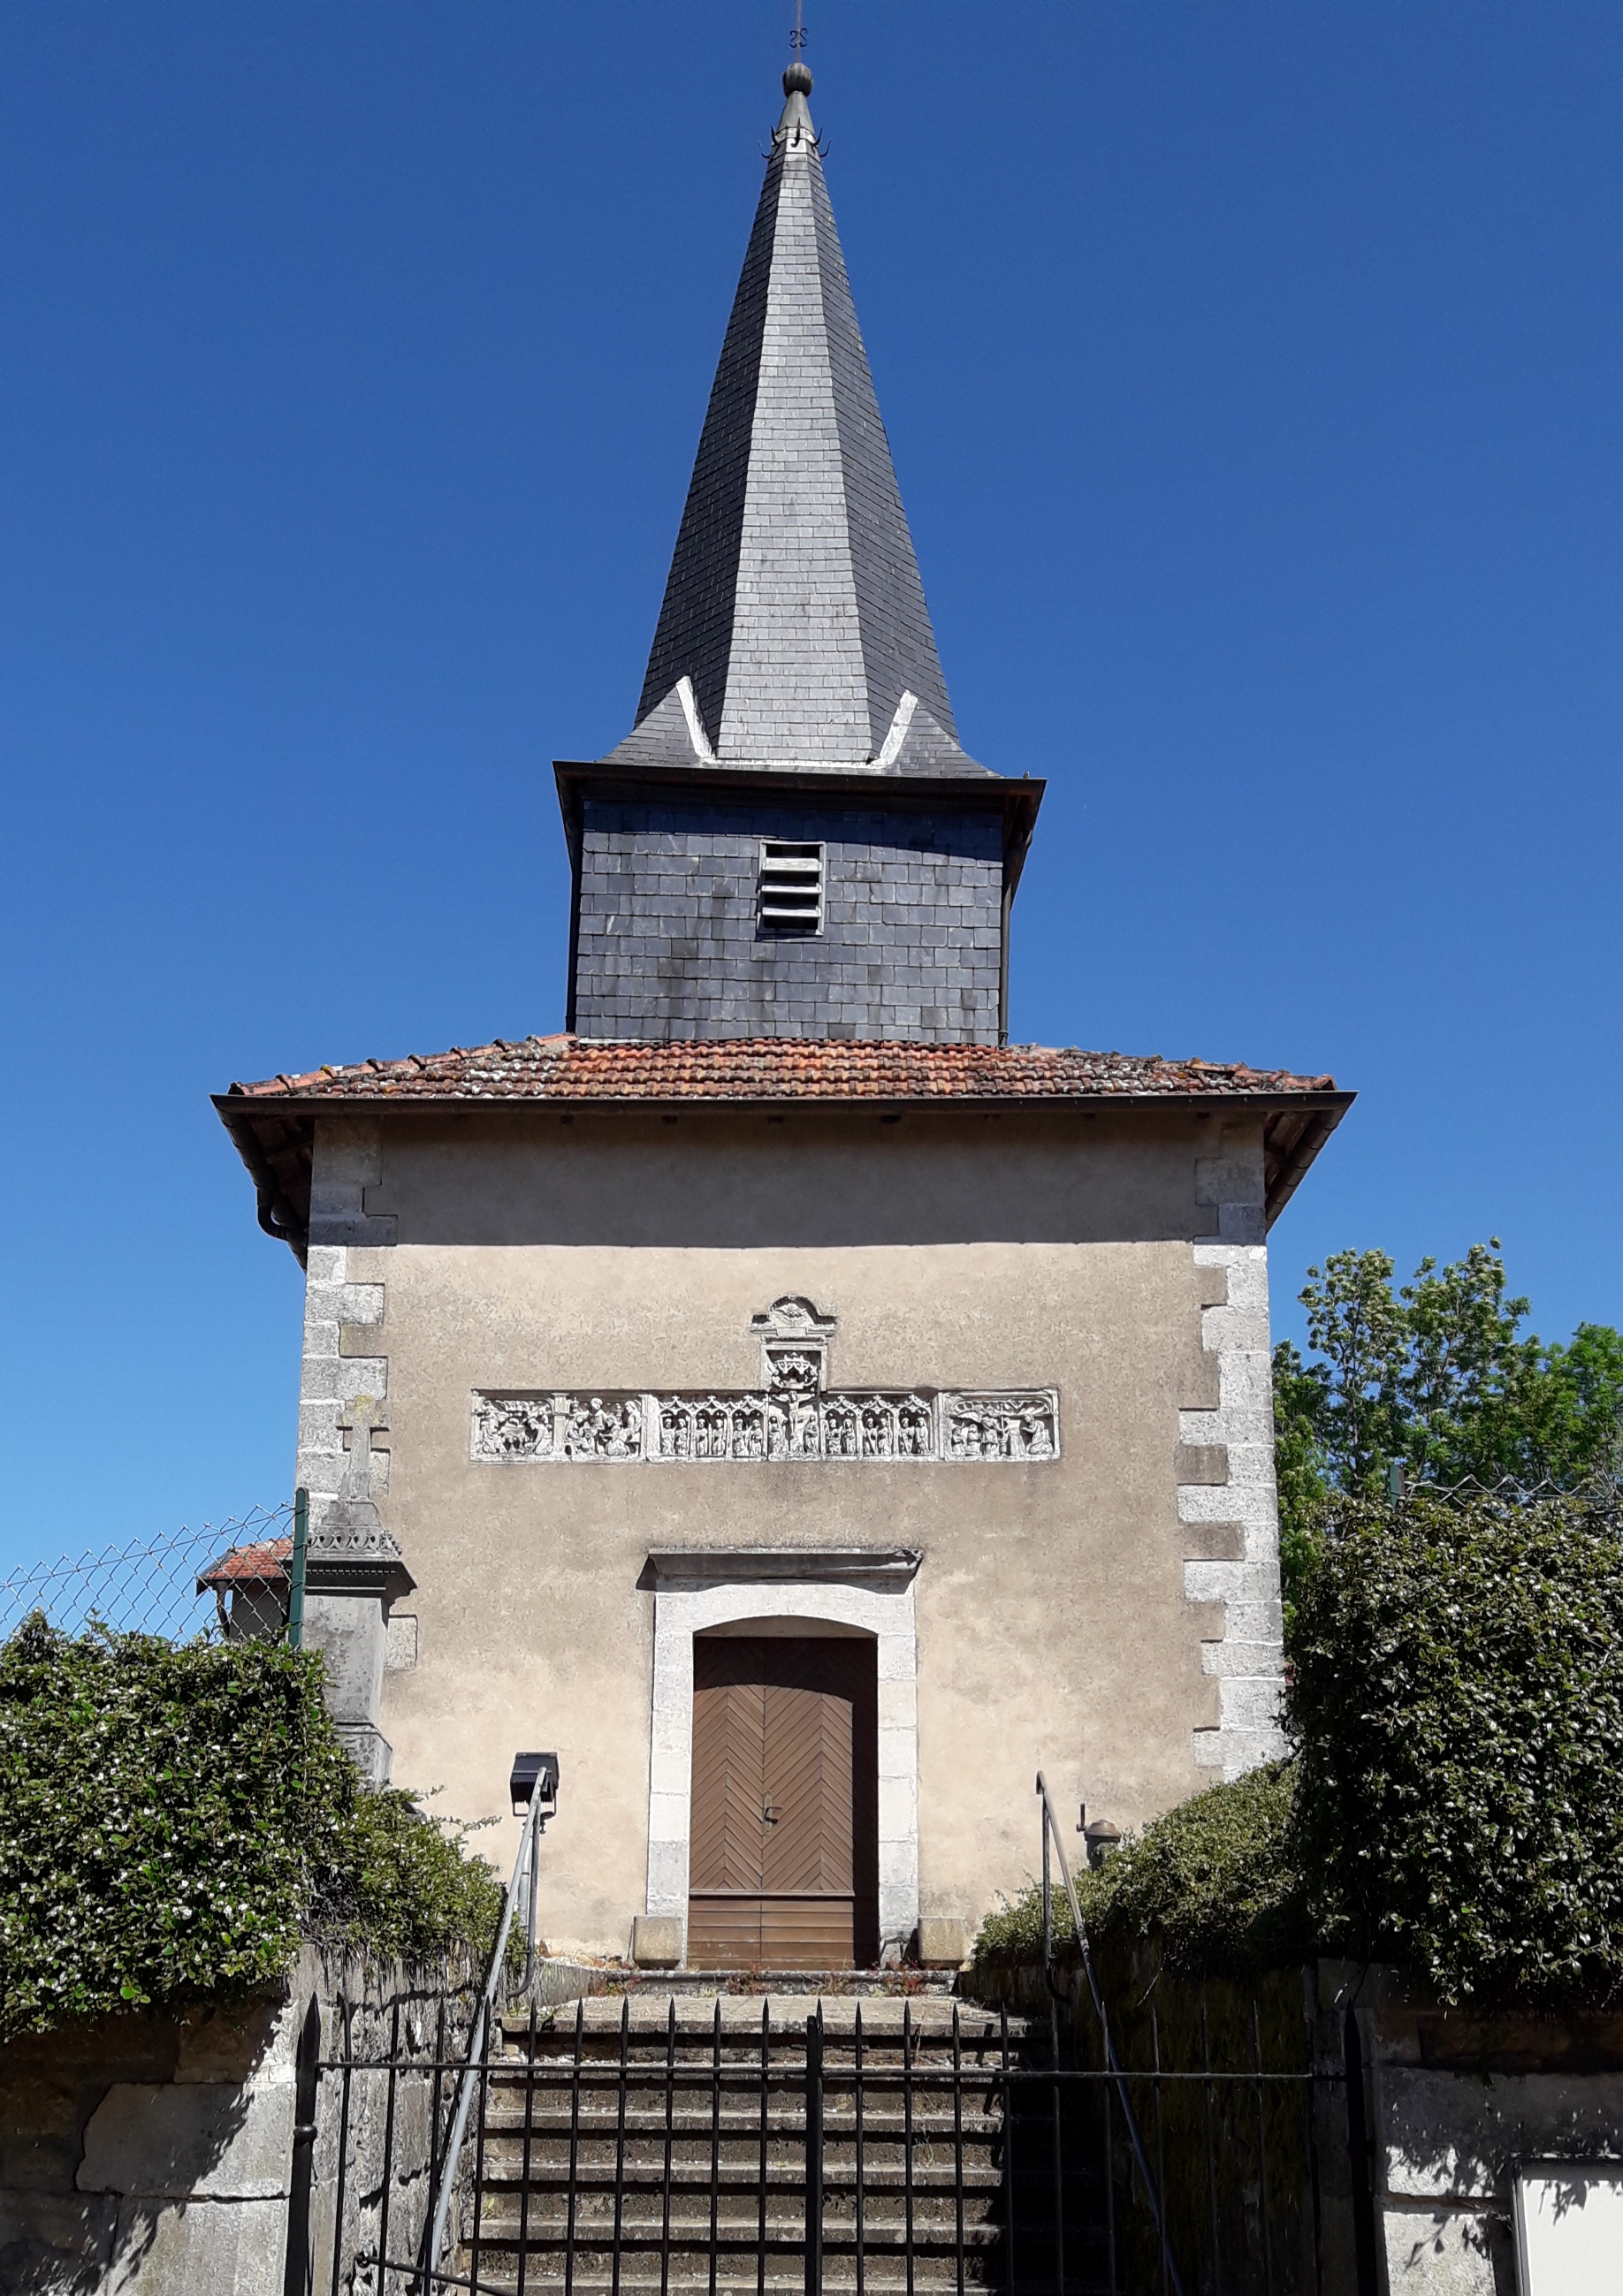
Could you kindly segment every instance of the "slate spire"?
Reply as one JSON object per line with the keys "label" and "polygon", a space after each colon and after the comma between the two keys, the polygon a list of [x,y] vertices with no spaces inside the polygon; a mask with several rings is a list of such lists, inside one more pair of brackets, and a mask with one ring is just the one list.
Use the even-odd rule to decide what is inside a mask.
{"label": "slate spire", "polygon": [[807,100],[812,75],[798,60],[783,74],[786,96],[705,419],[633,732],[612,756],[627,761],[680,754],[704,763],[880,767],[900,773],[982,772],[960,749],[916,560],[849,287]]}

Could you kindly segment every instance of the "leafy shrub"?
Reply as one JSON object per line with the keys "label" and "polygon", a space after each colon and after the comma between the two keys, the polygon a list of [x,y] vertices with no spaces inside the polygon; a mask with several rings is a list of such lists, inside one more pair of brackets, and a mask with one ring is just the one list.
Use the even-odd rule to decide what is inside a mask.
{"label": "leafy shrub", "polygon": [[488,1867],[464,1856],[460,1841],[417,1817],[405,1794],[368,1792],[334,1735],[325,1708],[319,1658],[260,1642],[175,1647],[153,1637],[94,1632],[71,1639],[31,1620],[0,1651],[0,2036],[115,2010],[251,1990],[282,1972],[306,1938],[417,1956],[489,1941],[500,1892]]}
{"label": "leafy shrub", "polygon": [[399,1789],[368,1790],[347,1760],[349,1800],[341,1857],[320,1872],[307,1928],[317,1941],[359,1947],[381,1957],[420,1961],[460,1949],[484,1953],[493,1941],[502,1898],[501,1884],[484,1859],[466,1855],[464,1844],[471,1828],[424,1816],[410,1794]]}
{"label": "leafy shrub", "polygon": [[1353,1949],[1415,1965],[1445,1998],[1612,1999],[1623,1977],[1623,1796],[1619,1793],[1619,1747],[1623,1744],[1623,1551],[1615,1521],[1575,1497],[1518,1506],[1487,1496],[1449,1502],[1422,1493],[1394,1506],[1349,1503],[1298,1597],[1291,1718],[1299,1745],[1299,1852],[1314,1921]]}
{"label": "leafy shrub", "polygon": [[[1153,1936],[1159,1940],[1166,1966],[1181,1974],[1234,1976],[1287,1964],[1312,1950],[1293,1841],[1295,1765],[1284,1762],[1264,1766],[1236,1781],[1210,1787],[1125,1839],[1100,1868],[1076,1875],[1079,1903],[1090,1937],[1102,1947]],[[1041,1889],[1035,1885],[983,1923],[975,1955],[1030,1958],[1041,1948]],[[1072,1936],[1069,1907],[1055,1876],[1054,1933],[1063,1939]]]}

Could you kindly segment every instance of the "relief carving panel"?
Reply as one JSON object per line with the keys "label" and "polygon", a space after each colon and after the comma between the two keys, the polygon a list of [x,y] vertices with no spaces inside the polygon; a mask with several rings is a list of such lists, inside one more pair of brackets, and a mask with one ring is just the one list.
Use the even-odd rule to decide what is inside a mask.
{"label": "relief carving panel", "polygon": [[783,1300],[751,1324],[762,1341],[762,1386],[749,1390],[656,1392],[476,1391],[473,1402],[471,1456],[487,1464],[544,1462],[751,1463],[798,1461],[1017,1463],[1056,1459],[1059,1452],[1059,1398],[1052,1389],[1012,1391],[829,1390],[824,1384],[835,1318],[820,1315],[808,1300]]}
{"label": "relief carving panel", "polygon": [[472,1457],[482,1463],[592,1461],[706,1462],[873,1461],[1023,1462],[1053,1459],[1059,1451],[1058,1398],[1054,1390],[975,1393],[836,1391],[820,1394],[788,1385],[764,1390],[654,1394],[476,1393],[474,1398]]}

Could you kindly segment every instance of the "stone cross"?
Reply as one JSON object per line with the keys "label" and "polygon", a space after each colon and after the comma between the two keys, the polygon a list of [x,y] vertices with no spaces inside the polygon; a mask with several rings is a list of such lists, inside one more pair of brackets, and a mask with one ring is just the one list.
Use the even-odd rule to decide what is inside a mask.
{"label": "stone cross", "polygon": [[386,1404],[367,1394],[358,1395],[340,1416],[339,1427],[350,1432],[350,1442],[340,1492],[342,1498],[368,1501],[372,1496],[373,1436],[390,1429]]}

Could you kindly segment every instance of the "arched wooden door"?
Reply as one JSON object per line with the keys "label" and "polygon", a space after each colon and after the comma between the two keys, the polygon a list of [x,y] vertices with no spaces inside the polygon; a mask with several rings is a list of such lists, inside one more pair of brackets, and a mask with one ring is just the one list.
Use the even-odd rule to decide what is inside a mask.
{"label": "arched wooden door", "polygon": [[877,1958],[877,1697],[876,1644],[868,1637],[696,1637],[688,1963],[696,1967],[810,1970],[871,1965]]}

